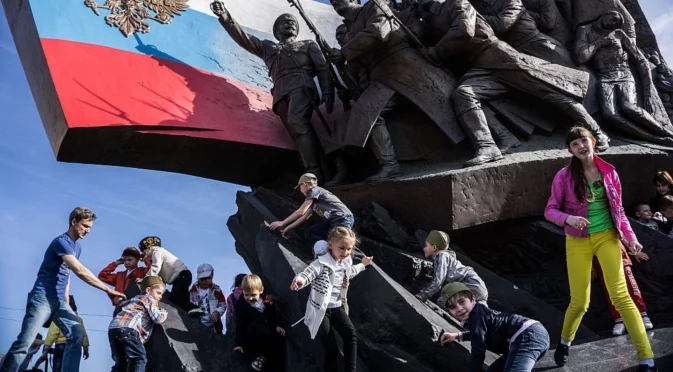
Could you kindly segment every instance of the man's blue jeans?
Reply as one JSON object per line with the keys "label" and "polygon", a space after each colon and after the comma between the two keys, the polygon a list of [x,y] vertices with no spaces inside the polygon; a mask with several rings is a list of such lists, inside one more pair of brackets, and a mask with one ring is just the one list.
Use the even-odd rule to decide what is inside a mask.
{"label": "man's blue jeans", "polygon": [[550,344],[549,336],[547,330],[539,322],[530,326],[515,339],[510,345],[508,353],[504,354],[489,367],[488,372],[529,372],[533,370],[536,361],[541,360],[549,348]]}
{"label": "man's blue jeans", "polygon": [[63,358],[62,372],[78,372],[82,355],[83,331],[76,315],[65,301],[60,300],[54,296],[53,298],[31,292],[28,296],[26,311],[19,336],[11,346],[6,356],[0,372],[17,372],[19,367],[26,357],[27,351],[42,327],[49,320],[53,321],[65,336],[67,340]]}
{"label": "man's blue jeans", "polygon": [[145,348],[141,341],[139,333],[135,329],[129,328],[111,328],[108,332],[109,340],[112,354],[112,358],[115,363],[111,371],[114,372],[145,372],[147,360]]}

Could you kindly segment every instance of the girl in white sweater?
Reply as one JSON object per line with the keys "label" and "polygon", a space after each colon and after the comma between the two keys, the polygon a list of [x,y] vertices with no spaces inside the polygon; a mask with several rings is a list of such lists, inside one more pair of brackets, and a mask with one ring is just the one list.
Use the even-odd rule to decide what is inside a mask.
{"label": "girl in white sweater", "polygon": [[328,240],[329,254],[321,255],[302,272],[295,277],[291,285],[291,289],[296,291],[312,283],[304,321],[309,329],[312,338],[319,334],[325,348],[325,370],[329,372],[336,371],[338,349],[334,335],[334,329],[341,335],[344,345],[344,365],[345,371],[356,372],[357,348],[357,339],[355,329],[343,306],[345,292],[341,290],[347,287],[350,280],[365,269],[372,261],[372,257],[365,257],[360,264],[353,265],[351,254],[356,244],[357,239],[353,231],[345,227],[336,227],[329,232]]}
{"label": "girl in white sweater", "polygon": [[[187,311],[198,312],[199,306],[195,305],[190,302],[189,289],[192,283],[192,274],[184,263],[174,255],[165,249],[161,247],[161,238],[154,236],[150,236],[142,239],[138,246],[147,266],[150,268],[145,276],[160,276],[166,285],[172,284],[170,295],[170,301],[175,305]],[[194,314],[189,315],[198,316],[201,314]]]}

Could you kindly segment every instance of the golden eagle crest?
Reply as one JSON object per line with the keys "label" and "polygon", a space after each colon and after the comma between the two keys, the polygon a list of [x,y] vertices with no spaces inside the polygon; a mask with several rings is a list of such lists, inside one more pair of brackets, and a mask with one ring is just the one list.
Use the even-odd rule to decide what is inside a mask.
{"label": "golden eagle crest", "polygon": [[85,0],[84,5],[92,9],[95,14],[100,16],[98,9],[107,9],[111,12],[105,16],[105,20],[108,25],[112,27],[116,27],[127,37],[137,32],[146,33],[150,32],[150,25],[146,20],[152,20],[164,24],[168,24],[172,22],[174,16],[179,15],[188,8],[187,0],[106,0],[104,4],[97,3],[96,0]]}

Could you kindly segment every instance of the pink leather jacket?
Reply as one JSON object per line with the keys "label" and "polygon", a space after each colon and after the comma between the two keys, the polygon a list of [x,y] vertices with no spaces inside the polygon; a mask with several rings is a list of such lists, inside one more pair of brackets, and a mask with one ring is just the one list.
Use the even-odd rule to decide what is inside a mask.
{"label": "pink leather jacket", "polygon": [[[547,220],[559,226],[564,227],[567,235],[578,237],[588,237],[588,229],[579,230],[565,223],[568,216],[574,216],[587,217],[588,202],[578,200],[574,192],[574,183],[570,169],[567,165],[557,173],[553,180],[551,194],[545,209],[544,215]],[[627,244],[637,239],[624,212],[621,196],[622,192],[619,177],[613,166],[594,155],[595,162],[602,176],[614,225],[622,241]]]}

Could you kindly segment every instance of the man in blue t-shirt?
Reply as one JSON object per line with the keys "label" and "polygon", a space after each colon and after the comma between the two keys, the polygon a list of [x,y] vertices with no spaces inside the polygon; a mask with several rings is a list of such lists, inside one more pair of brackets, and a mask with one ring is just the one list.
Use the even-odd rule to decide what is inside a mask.
{"label": "man in blue t-shirt", "polygon": [[77,207],[71,213],[69,219],[69,227],[67,232],[55,238],[47,248],[33,288],[29,294],[24,318],[20,333],[5,357],[0,368],[0,372],[17,372],[27,355],[27,351],[43,325],[52,320],[67,338],[66,346],[63,354],[62,371],[79,371],[83,338],[83,330],[76,315],[65,300],[69,295],[69,276],[71,270],[81,279],[90,285],[103,291],[112,296],[125,298],[125,295],[110,288],[103,283],[88,269],[79,262],[81,247],[78,241],[86,236],[90,230],[96,217],[94,213],[88,208]]}

